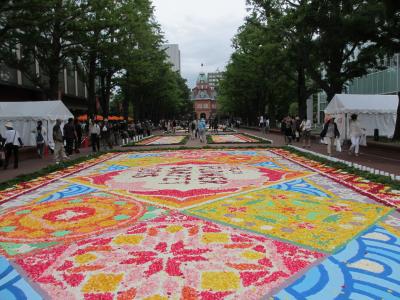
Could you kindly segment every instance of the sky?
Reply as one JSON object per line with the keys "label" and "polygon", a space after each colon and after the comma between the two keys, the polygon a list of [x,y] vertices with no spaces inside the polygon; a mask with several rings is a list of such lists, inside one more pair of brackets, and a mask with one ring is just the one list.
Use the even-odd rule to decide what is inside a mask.
{"label": "sky", "polygon": [[[229,60],[230,55],[233,51],[231,47],[233,37],[236,33],[239,26],[243,25],[246,14],[246,9],[245,0],[153,0],[153,5],[155,8],[155,16],[164,33],[167,43],[178,44],[181,54],[181,75],[188,80],[188,84],[189,88],[193,88],[197,77],[200,71],[209,72],[213,72],[218,69],[223,70]],[[201,66],[202,62],[204,65],[203,69]]]}

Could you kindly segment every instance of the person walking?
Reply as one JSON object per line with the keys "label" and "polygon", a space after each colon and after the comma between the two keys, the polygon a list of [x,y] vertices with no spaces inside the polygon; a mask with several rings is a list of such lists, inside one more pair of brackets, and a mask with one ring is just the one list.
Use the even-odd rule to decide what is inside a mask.
{"label": "person walking", "polygon": [[79,148],[81,147],[82,141],[83,132],[82,125],[78,119],[75,119],[74,123],[74,127],[76,136],[76,138],[74,142],[75,146],[75,153],[79,153],[80,152]]}
{"label": "person walking", "polygon": [[36,130],[35,130],[31,132],[35,134],[36,147],[38,155],[41,158],[43,158],[44,148],[46,144],[47,136],[47,132],[45,128],[43,127],[42,122],[40,119],[37,123],[37,125]]}
{"label": "person walking", "polygon": [[292,143],[293,135],[293,131],[292,120],[289,116],[285,118],[283,122],[283,129],[285,137],[285,141],[287,145],[293,144]]}
{"label": "person walking", "polygon": [[107,148],[112,149],[113,147],[111,138],[112,134],[112,130],[110,125],[109,124],[108,119],[104,119],[104,123],[101,129],[101,137],[103,142],[104,148]]}
{"label": "person walking", "polygon": [[74,142],[76,138],[74,122],[74,119],[69,117],[68,122],[64,127],[64,137],[66,141],[66,153],[68,156],[72,155],[74,147]]}
{"label": "person walking", "polygon": [[324,125],[324,127],[320,135],[321,139],[325,139],[327,143],[327,152],[330,157],[332,154],[332,145],[335,145],[335,139],[337,139],[341,136],[338,130],[337,125],[334,118],[330,118]]}
{"label": "person walking", "polygon": [[201,143],[206,142],[205,135],[206,127],[206,123],[204,118],[202,118],[199,123],[198,126],[199,133],[200,139],[200,141]]}
{"label": "person walking", "polygon": [[191,133],[191,140],[194,140],[196,137],[196,120],[193,120],[191,123],[190,127]]}
{"label": "person walking", "polygon": [[360,141],[362,134],[363,134],[362,129],[358,120],[358,118],[357,114],[351,114],[351,119],[349,123],[349,130],[351,141],[351,145],[349,149],[349,154],[350,154],[354,153],[356,157],[357,156],[359,155],[359,151]]}
{"label": "person walking", "polygon": [[301,123],[300,125],[300,129],[302,134],[303,143],[303,147],[311,147],[311,135],[312,125],[311,120],[309,120],[306,118],[304,118]]}
{"label": "person walking", "polygon": [[53,131],[54,151],[54,157],[56,164],[58,164],[67,158],[67,157],[64,150],[64,139],[61,127],[62,120],[57,118],[56,123],[57,124],[53,127]]}
{"label": "person walking", "polygon": [[91,141],[92,149],[93,153],[94,152],[100,151],[100,143],[99,139],[100,133],[100,126],[98,125],[98,121],[90,120],[89,125],[89,133]]}
{"label": "person walking", "polygon": [[19,148],[23,146],[23,143],[17,130],[13,129],[13,123],[8,121],[5,125],[5,126],[7,130],[5,136],[4,146],[5,156],[4,169],[7,169],[9,162],[10,159],[13,154],[14,157],[14,169],[18,168],[19,156]]}

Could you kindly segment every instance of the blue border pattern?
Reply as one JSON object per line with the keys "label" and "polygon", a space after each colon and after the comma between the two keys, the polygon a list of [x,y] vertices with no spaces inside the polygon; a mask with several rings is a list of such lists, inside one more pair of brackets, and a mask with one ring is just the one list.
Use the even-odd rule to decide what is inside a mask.
{"label": "blue border pattern", "polygon": [[21,276],[5,258],[0,256],[0,299],[5,300],[39,300],[43,299],[28,283],[26,280],[21,277]]}
{"label": "blue border pattern", "polygon": [[273,299],[278,300],[306,300],[333,299],[344,300],[350,299],[354,300],[363,299],[380,299],[391,300],[400,299],[400,239],[381,227],[374,226],[360,237],[352,241],[341,251],[325,260],[319,265],[312,268],[303,276],[296,281],[291,285],[278,293]]}
{"label": "blue border pattern", "polygon": [[314,196],[332,198],[330,195],[317,188],[308,182],[303,179],[298,179],[296,180],[295,180],[271,186],[267,189],[277,189],[287,191],[297,192],[309,195],[313,195]]}

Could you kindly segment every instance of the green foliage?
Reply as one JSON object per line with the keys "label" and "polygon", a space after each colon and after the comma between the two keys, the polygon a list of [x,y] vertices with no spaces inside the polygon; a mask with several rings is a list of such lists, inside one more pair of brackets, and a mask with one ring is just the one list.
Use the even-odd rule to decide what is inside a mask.
{"label": "green foliage", "polygon": [[[160,117],[149,112],[165,108],[169,116],[187,113],[188,107],[187,103],[189,92],[185,82],[179,75],[173,72],[165,61],[167,56],[160,48],[164,41],[159,26],[154,19],[153,8],[150,0],[20,0],[0,2],[0,61],[20,70],[37,86],[41,89],[47,98],[57,99],[62,86],[59,75],[64,68],[77,69],[86,82],[88,91],[89,114],[96,113],[96,96],[100,98],[101,112],[106,117],[109,113],[109,107],[113,92],[121,93],[124,97],[123,106],[127,118],[130,104],[135,110],[136,118]],[[40,67],[40,77],[36,72],[34,65],[36,61]],[[17,44],[21,51],[21,57],[16,55]]]}
{"label": "green foliage", "polygon": [[[220,102],[224,113],[240,117],[246,122],[254,125],[258,116],[266,111],[270,118],[272,127],[276,121],[288,113],[290,101],[297,100],[298,106],[296,114],[304,118],[306,114],[306,101],[311,95],[319,90],[325,91],[329,101],[335,93],[341,93],[345,83],[365,74],[377,65],[377,58],[382,52],[375,45],[384,18],[382,1],[374,0],[335,0],[331,1],[311,0],[248,0],[250,14],[245,23],[239,30],[233,41],[234,52],[228,65],[226,74],[221,84]],[[386,24],[396,24],[400,19],[398,12],[387,14]],[[386,35],[392,37],[399,33],[393,31]],[[381,32],[388,32],[388,26]],[[386,38],[386,44],[390,44]]]}

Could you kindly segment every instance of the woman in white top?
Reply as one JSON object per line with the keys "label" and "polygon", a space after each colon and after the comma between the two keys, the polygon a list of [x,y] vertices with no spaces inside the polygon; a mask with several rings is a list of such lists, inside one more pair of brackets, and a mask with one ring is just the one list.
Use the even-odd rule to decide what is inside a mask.
{"label": "woman in white top", "polygon": [[353,114],[349,123],[349,128],[351,141],[351,145],[349,150],[349,154],[350,154],[354,153],[356,157],[357,156],[359,155],[359,149],[360,141],[362,134],[362,129],[361,129],[359,121],[357,119],[358,116],[355,114]]}
{"label": "woman in white top", "polygon": [[302,133],[303,141],[303,147],[311,147],[311,132],[312,126],[311,121],[304,118],[301,124],[300,125],[300,129]]}
{"label": "woman in white top", "polygon": [[5,136],[4,148],[5,150],[5,160],[4,169],[7,169],[9,161],[12,154],[14,157],[14,169],[18,168],[18,157],[19,147],[23,145],[22,141],[18,132],[14,129],[13,128],[13,124],[10,122],[6,122],[5,126],[7,130]]}
{"label": "woman in white top", "polygon": [[45,143],[46,145],[47,136],[47,132],[45,128],[44,129],[43,124],[41,120],[40,119],[37,123],[37,125],[36,130],[33,130],[32,133],[34,133],[36,142],[37,152],[40,158],[43,158]]}

